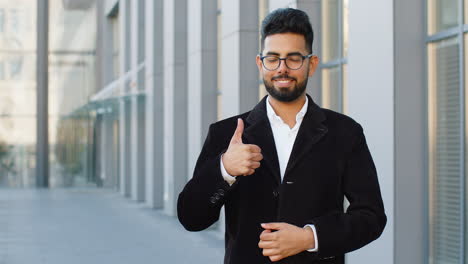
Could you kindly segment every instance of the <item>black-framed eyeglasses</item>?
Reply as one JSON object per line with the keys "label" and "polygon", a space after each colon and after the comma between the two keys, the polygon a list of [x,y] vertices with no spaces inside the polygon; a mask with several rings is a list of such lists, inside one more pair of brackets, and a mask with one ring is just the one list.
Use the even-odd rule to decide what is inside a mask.
{"label": "black-framed eyeglasses", "polygon": [[278,57],[280,56],[272,55],[260,56],[260,58],[265,69],[272,71],[278,69],[281,63],[281,60],[284,60],[286,67],[292,70],[297,70],[301,68],[305,59],[309,58],[313,56],[313,54],[310,54],[303,56],[299,54],[292,54],[282,58]]}

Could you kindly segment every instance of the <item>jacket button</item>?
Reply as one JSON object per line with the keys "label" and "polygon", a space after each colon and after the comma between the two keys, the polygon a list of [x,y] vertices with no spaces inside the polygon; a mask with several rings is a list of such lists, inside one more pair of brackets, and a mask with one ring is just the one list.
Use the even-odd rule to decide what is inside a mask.
{"label": "jacket button", "polygon": [[217,193],[216,192],[213,196],[216,201],[218,201],[220,199],[220,195]]}
{"label": "jacket button", "polygon": [[214,204],[217,202],[217,199],[214,197],[210,197],[210,201],[213,205]]}
{"label": "jacket button", "polygon": [[222,189],[218,189],[218,193],[220,196],[224,196],[225,195],[225,191]]}
{"label": "jacket button", "polygon": [[276,197],[279,195],[278,191],[276,190],[273,191],[273,196]]}

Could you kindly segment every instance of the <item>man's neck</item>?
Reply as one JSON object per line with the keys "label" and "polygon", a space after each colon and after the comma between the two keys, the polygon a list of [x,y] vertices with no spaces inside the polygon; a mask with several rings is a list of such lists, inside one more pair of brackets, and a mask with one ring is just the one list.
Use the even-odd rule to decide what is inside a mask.
{"label": "man's neck", "polygon": [[306,100],[306,96],[305,93],[295,100],[290,102],[285,102],[279,101],[275,99],[271,96],[268,97],[269,102],[276,114],[277,115],[291,128],[296,124],[296,116],[297,114],[301,109],[303,107]]}

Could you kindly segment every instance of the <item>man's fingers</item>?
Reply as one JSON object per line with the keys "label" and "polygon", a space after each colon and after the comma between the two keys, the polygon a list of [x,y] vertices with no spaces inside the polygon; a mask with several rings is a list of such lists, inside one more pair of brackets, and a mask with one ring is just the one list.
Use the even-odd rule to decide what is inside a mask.
{"label": "man's fingers", "polygon": [[261,226],[265,229],[278,230],[282,229],[282,228],[284,225],[284,223],[262,223]]}
{"label": "man's fingers", "polygon": [[253,153],[261,153],[261,148],[259,146],[252,144],[246,144],[246,147],[248,147],[248,150]]}
{"label": "man's fingers", "polygon": [[276,239],[276,234],[270,230],[266,229],[268,230],[265,230],[261,233],[260,238],[261,241],[272,241]]}
{"label": "man's fingers", "polygon": [[252,161],[256,161],[258,162],[262,160],[263,159],[263,155],[260,153],[252,153],[251,156],[250,160],[251,159]]}
{"label": "man's fingers", "polygon": [[242,119],[240,118],[238,118],[237,122],[237,126],[232,138],[231,139],[231,143],[235,143],[240,144],[238,143],[242,144],[242,136],[244,128],[244,124]]}
{"label": "man's fingers", "polygon": [[273,256],[269,256],[270,260],[274,262],[278,261],[284,258],[280,255],[275,255]]}
{"label": "man's fingers", "polygon": [[260,167],[260,162],[252,161],[251,160],[249,168],[254,169],[256,169]]}
{"label": "man's fingers", "polygon": [[278,253],[278,249],[272,248],[267,248],[269,249],[264,249],[262,250],[262,254],[265,256],[273,256],[278,255],[279,251]]}
{"label": "man's fingers", "polygon": [[277,247],[276,243],[272,241],[268,241],[260,240],[258,244],[259,248],[266,249],[272,249]]}
{"label": "man's fingers", "polygon": [[254,174],[255,170],[253,169],[249,169],[242,175],[244,176],[248,176]]}

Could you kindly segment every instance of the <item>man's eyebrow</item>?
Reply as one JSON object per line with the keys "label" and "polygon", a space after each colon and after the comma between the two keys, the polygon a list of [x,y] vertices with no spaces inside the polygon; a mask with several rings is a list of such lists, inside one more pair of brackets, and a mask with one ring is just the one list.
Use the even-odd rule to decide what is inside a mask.
{"label": "man's eyebrow", "polygon": [[288,53],[287,56],[296,55],[300,55],[301,56],[303,55],[299,52],[290,52],[292,53]]}
{"label": "man's eyebrow", "polygon": [[[280,54],[276,52],[275,52],[270,51],[265,54],[267,55],[271,55],[280,56]],[[297,52],[291,52],[286,55],[289,56],[294,55],[298,55],[302,56],[302,54],[301,53],[296,51]]]}

